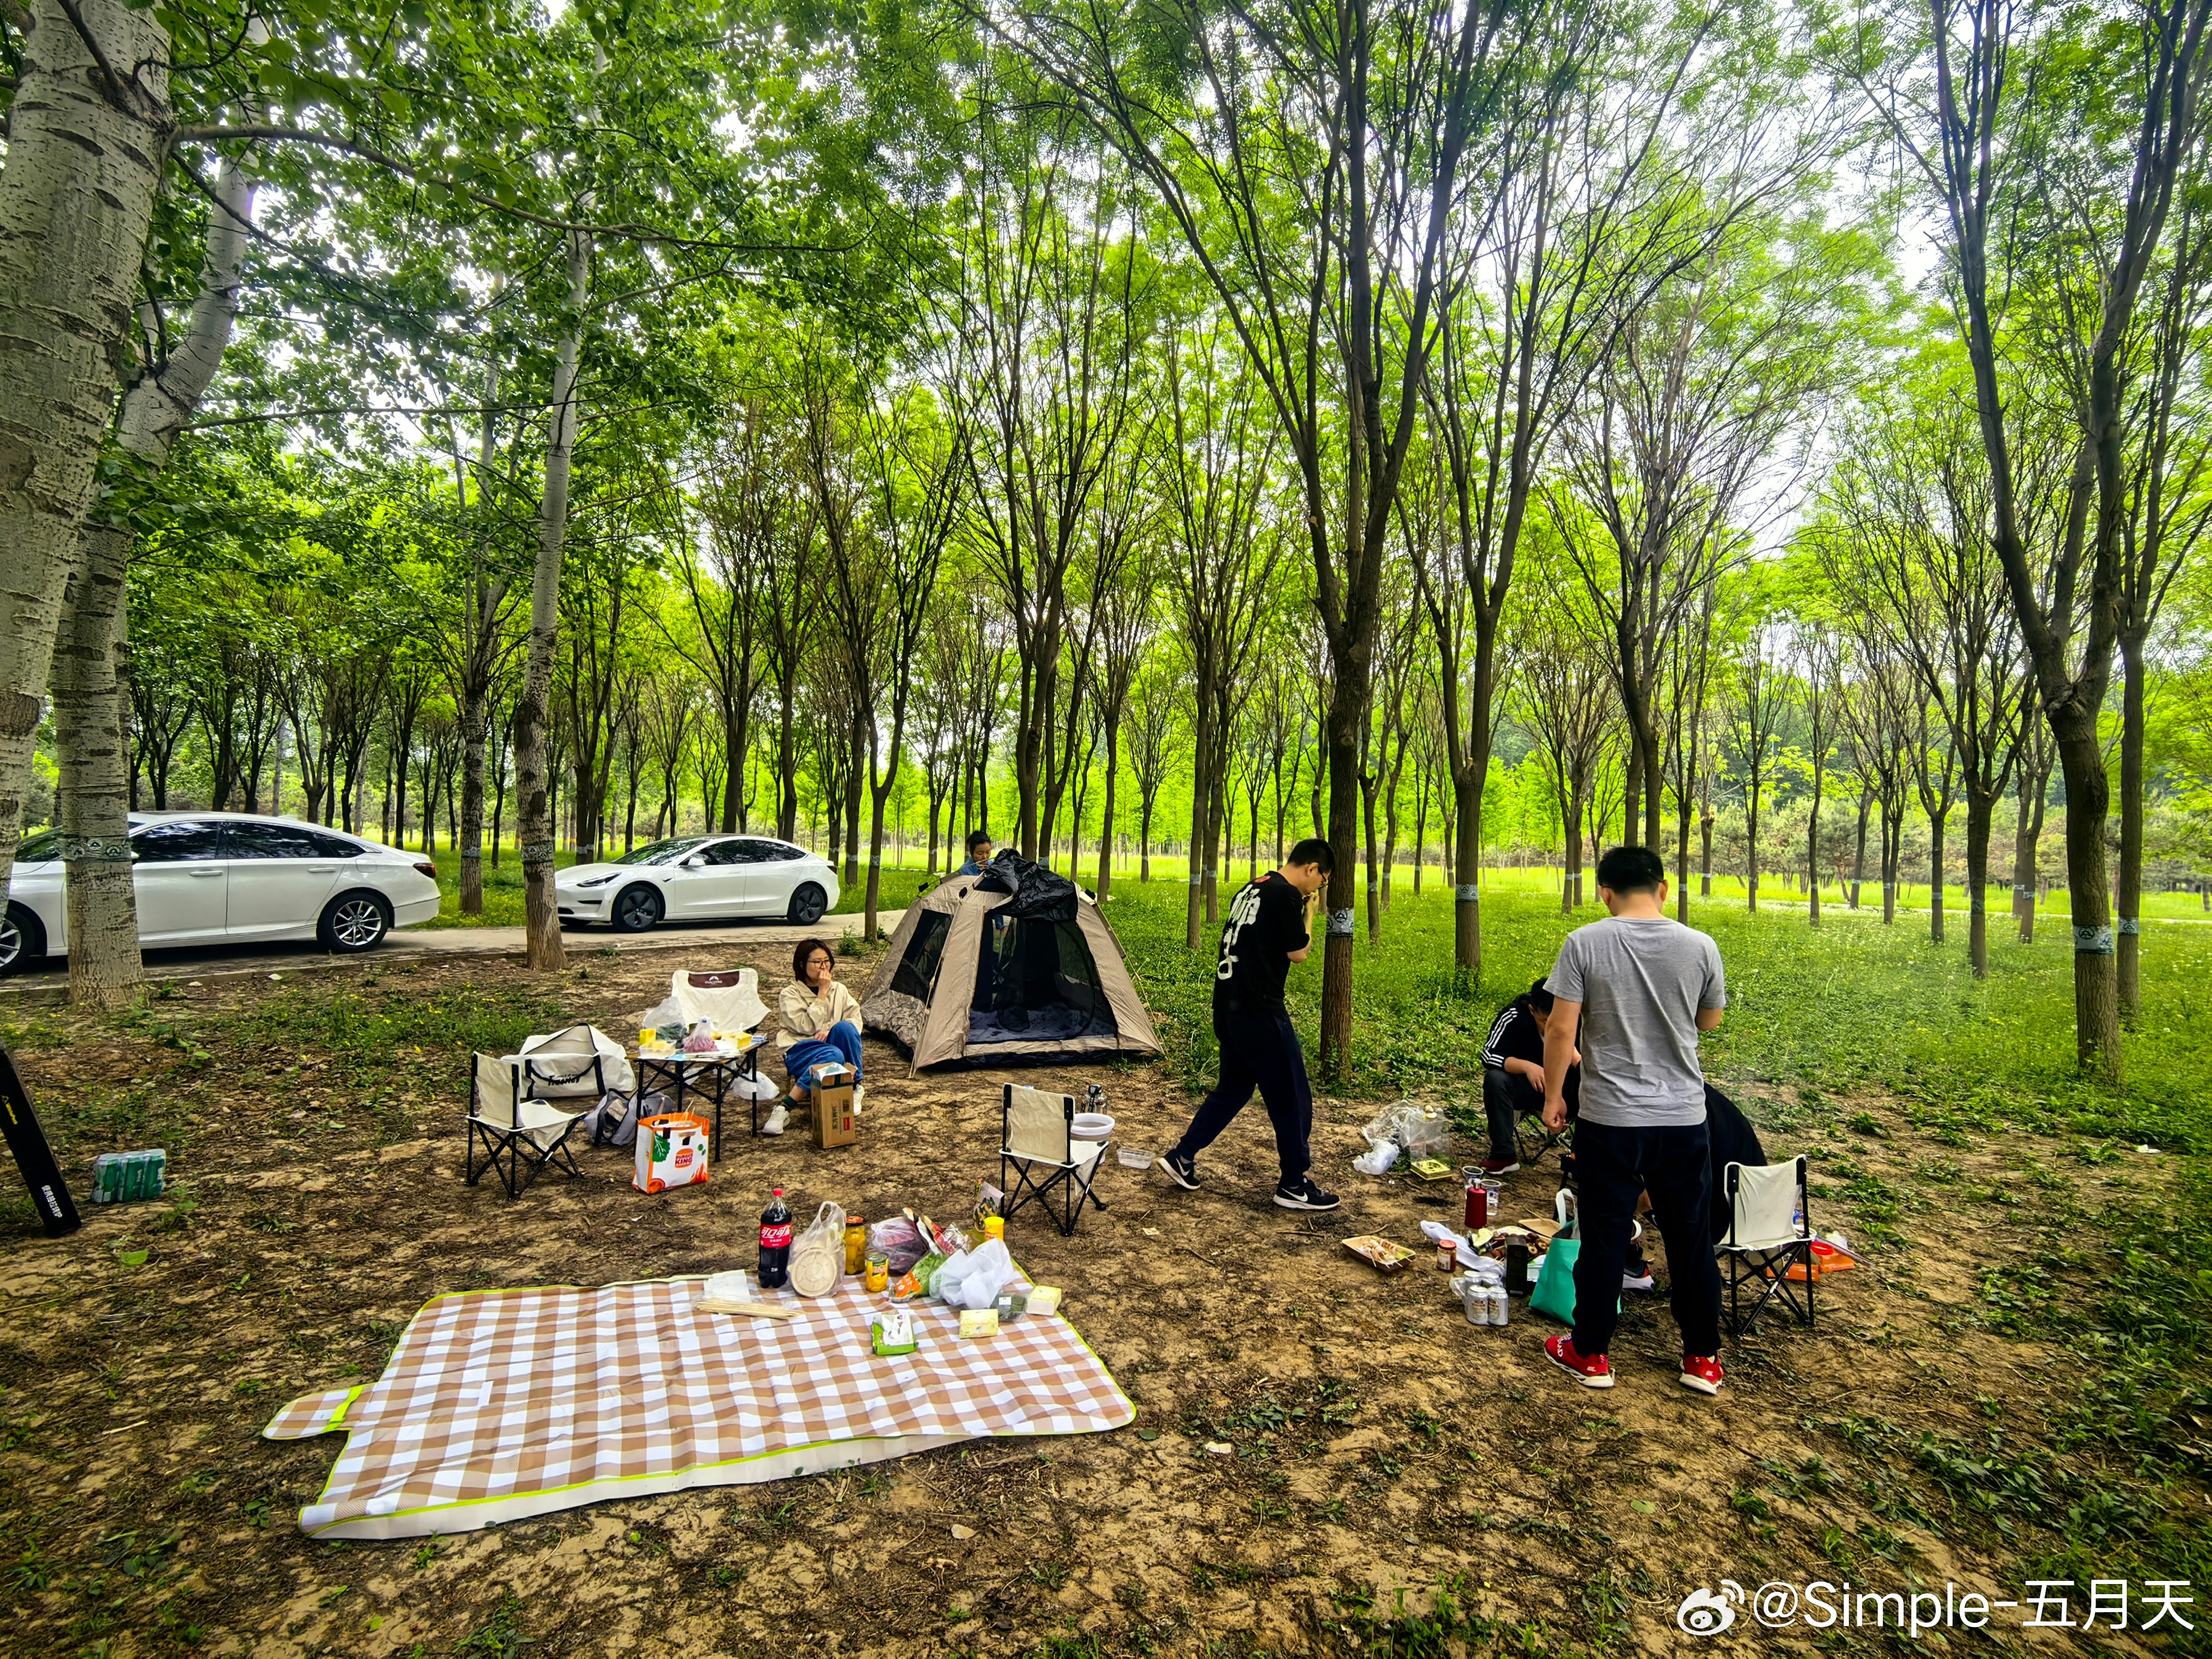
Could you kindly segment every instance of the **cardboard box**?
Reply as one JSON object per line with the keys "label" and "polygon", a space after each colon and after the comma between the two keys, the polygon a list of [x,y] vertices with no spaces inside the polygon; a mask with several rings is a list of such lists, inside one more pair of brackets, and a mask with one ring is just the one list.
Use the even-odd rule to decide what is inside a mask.
{"label": "cardboard box", "polygon": [[841,1066],[815,1067],[811,1084],[813,1141],[817,1147],[830,1148],[853,1145],[857,1139],[857,1127],[854,1112],[854,1077],[849,1068]]}

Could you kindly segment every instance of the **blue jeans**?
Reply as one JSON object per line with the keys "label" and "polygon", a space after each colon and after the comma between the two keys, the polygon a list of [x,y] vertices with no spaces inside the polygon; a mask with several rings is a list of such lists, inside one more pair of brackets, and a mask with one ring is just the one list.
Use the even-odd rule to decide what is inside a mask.
{"label": "blue jeans", "polygon": [[862,1044],[860,1030],[849,1021],[839,1021],[830,1028],[827,1039],[804,1038],[795,1042],[783,1052],[783,1066],[793,1085],[805,1090],[810,1087],[808,1074],[811,1066],[828,1063],[842,1063],[851,1067],[856,1082],[860,1079]]}

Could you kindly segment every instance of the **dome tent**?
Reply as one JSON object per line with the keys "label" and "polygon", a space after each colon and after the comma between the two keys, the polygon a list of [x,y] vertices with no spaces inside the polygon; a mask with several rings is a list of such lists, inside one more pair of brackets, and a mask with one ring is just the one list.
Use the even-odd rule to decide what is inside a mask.
{"label": "dome tent", "polygon": [[949,877],[908,907],[861,1002],[867,1027],[888,1035],[908,1052],[915,1067],[1053,1063],[1093,1058],[1158,1055],[1162,1050],[1148,1014],[1137,994],[1117,940],[1094,900],[1066,878],[1007,851],[981,877]]}

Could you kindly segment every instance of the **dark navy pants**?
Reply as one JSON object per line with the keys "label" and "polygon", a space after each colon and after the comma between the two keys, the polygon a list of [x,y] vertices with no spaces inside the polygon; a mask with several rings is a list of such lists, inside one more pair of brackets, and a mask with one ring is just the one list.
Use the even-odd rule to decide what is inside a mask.
{"label": "dark navy pants", "polygon": [[1215,1140],[1249,1102],[1256,1087],[1274,1128],[1283,1185],[1294,1186],[1304,1177],[1310,1165],[1310,1138],[1312,1118],[1312,1098],[1299,1041],[1287,1013],[1216,1013],[1213,1024],[1220,1052],[1220,1081],[1200,1105],[1174,1151],[1192,1159]]}

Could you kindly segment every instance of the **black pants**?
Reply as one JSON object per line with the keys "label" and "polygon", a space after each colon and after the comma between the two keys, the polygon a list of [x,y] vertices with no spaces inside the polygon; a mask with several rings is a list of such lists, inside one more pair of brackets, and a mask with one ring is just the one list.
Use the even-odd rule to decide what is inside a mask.
{"label": "black pants", "polygon": [[1575,1268],[1576,1304],[1575,1349],[1584,1355],[1605,1355],[1614,1334],[1621,1280],[1639,1194],[1648,1192],[1667,1251],[1673,1308],[1686,1355],[1710,1356],[1718,1353],[1721,1283],[1710,1229],[1711,1152],[1707,1125],[1628,1127],[1582,1120],[1577,1131],[1578,1254]]}
{"label": "black pants", "polygon": [[1213,1024],[1220,1051],[1220,1081],[1201,1103],[1174,1152],[1192,1159],[1213,1142],[1249,1102],[1256,1086],[1273,1127],[1284,1186],[1294,1186],[1304,1177],[1310,1165],[1310,1138],[1313,1105],[1300,1044],[1287,1013],[1216,1013]]}
{"label": "black pants", "polygon": [[[1517,1119],[1540,1115],[1544,1103],[1542,1095],[1524,1075],[1506,1073],[1502,1067],[1486,1066],[1484,1073],[1484,1097],[1492,1162],[1512,1162],[1517,1160]],[[1571,1121],[1578,1118],[1579,1092],[1579,1066],[1571,1067],[1563,1091]]]}

